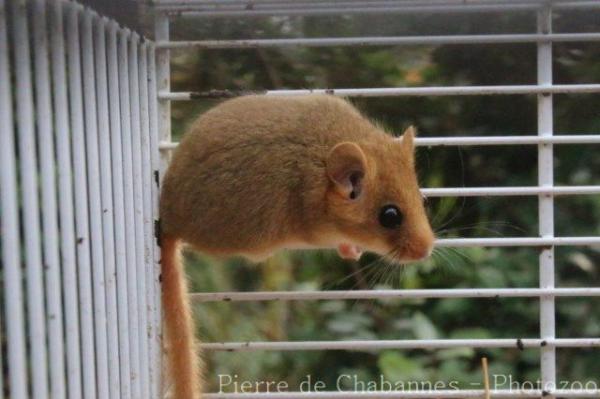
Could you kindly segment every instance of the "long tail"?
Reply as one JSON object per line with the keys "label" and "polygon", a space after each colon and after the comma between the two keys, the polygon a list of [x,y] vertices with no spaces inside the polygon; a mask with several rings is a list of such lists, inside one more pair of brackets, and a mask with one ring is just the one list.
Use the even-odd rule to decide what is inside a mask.
{"label": "long tail", "polygon": [[179,253],[179,243],[176,238],[162,236],[161,243],[162,295],[165,332],[167,347],[168,370],[174,387],[173,399],[199,399],[201,390],[201,380],[199,360],[196,350],[193,322],[187,289],[187,283]]}

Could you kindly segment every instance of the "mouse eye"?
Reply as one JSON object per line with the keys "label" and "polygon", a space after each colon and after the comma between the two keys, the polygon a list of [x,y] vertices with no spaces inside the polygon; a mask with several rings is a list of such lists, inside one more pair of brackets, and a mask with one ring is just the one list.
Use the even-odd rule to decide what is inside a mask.
{"label": "mouse eye", "polygon": [[379,215],[379,223],[384,227],[390,229],[396,228],[402,224],[403,218],[402,214],[398,208],[394,205],[387,205],[382,207]]}

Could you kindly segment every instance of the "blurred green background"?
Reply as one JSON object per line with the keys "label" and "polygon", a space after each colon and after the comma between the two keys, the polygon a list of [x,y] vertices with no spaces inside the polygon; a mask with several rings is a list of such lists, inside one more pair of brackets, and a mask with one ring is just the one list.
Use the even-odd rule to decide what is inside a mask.
{"label": "blurred green background", "polygon": [[[465,85],[536,84],[536,46],[532,44],[499,44],[399,47],[303,48],[231,50],[173,50],[172,87],[174,91],[221,89],[336,88]],[[377,339],[486,338],[539,337],[539,305],[537,299],[509,299],[380,300],[240,303],[210,303],[194,306],[199,335],[203,341],[248,341]],[[366,256],[359,262],[341,261],[333,251],[284,252],[257,266],[240,259],[220,261],[189,253],[186,258],[192,291],[488,287],[538,287],[537,248],[478,249],[445,250],[428,261],[402,268],[372,264],[374,256]],[[468,383],[481,381],[480,356],[489,356],[492,373],[511,374],[516,381],[539,379],[539,350],[471,349],[438,350],[396,350],[365,352],[324,351],[272,352],[228,352],[206,353],[209,391],[217,391],[217,374],[237,374],[240,380],[286,380],[294,391],[308,373],[332,387],[340,374],[356,374],[362,380],[377,380],[381,374],[391,381],[422,380],[459,381],[461,388],[474,388]],[[356,16],[183,20],[174,22],[173,38],[219,39],[444,34],[535,33],[534,13],[505,14]],[[398,134],[411,123],[418,127],[420,136],[521,135],[537,134],[536,96],[500,96],[373,98],[352,100],[364,112]],[[537,146],[516,146],[419,148],[418,155],[420,180],[423,187],[460,187],[537,185]],[[498,197],[494,198],[451,198],[429,201],[429,212],[440,237],[489,237],[538,236],[537,197]],[[554,82],[570,84],[600,82],[600,46],[596,43],[570,43],[554,45]],[[597,134],[600,130],[600,95],[555,95],[555,134]],[[600,184],[600,159],[597,145],[563,145],[555,147],[555,182],[559,185]],[[557,236],[599,235],[600,229],[600,198],[596,196],[557,197],[555,213]],[[556,249],[556,277],[558,287],[600,286],[600,248],[561,247]],[[600,336],[599,298],[557,299],[557,333],[560,338]],[[558,349],[558,379],[599,382],[600,366],[598,350]],[[555,13],[554,32],[600,32],[600,13],[572,11]],[[175,141],[198,114],[218,103],[215,99],[173,103],[173,124]]]}

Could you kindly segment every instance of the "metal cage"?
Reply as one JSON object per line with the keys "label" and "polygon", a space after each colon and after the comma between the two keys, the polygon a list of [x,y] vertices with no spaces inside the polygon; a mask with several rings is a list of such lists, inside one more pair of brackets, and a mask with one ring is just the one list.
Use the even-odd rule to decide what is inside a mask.
{"label": "metal cage", "polygon": [[[297,301],[339,299],[535,297],[540,301],[540,336],[535,339],[407,340],[380,341],[257,342],[206,343],[201,347],[211,350],[245,351],[252,350],[292,351],[297,350],[361,350],[470,347],[487,348],[540,347],[542,384],[547,389],[524,391],[497,390],[490,392],[492,397],[597,397],[600,392],[561,391],[557,386],[555,349],[562,347],[580,348],[600,346],[599,338],[555,338],[555,300],[561,297],[600,295],[600,288],[557,288],[554,282],[554,247],[564,245],[598,245],[600,237],[555,237],[554,232],[554,197],[561,195],[596,195],[600,193],[600,186],[555,186],[553,176],[553,145],[583,143],[600,143],[599,135],[555,135],[553,127],[553,93],[600,93],[600,84],[553,85],[552,68],[552,42],[597,41],[600,37],[599,33],[552,33],[552,11],[568,9],[598,9],[600,3],[587,1],[501,0],[435,0],[363,1],[353,0],[331,1],[309,0],[296,1],[242,0],[217,1],[203,0],[161,0],[156,2],[156,45],[159,52],[158,74],[166,79],[169,75],[169,51],[190,48],[215,49],[239,49],[301,46],[318,47],[345,46],[382,46],[517,43],[537,43],[537,85],[456,86],[448,87],[393,87],[350,89],[342,88],[256,91],[240,92],[216,89],[205,92],[171,92],[167,80],[159,87],[161,138],[160,147],[163,152],[163,162],[167,162],[168,151],[177,145],[170,140],[169,118],[169,102],[233,96],[254,93],[273,96],[318,93],[351,97],[501,95],[538,95],[538,135],[524,136],[417,138],[417,146],[475,146],[538,145],[538,185],[531,187],[475,187],[423,188],[423,193],[429,197],[458,196],[537,196],[539,200],[539,237],[439,239],[436,246],[463,247],[508,247],[523,246],[540,248],[539,265],[540,284],[538,288],[398,290],[282,292],[257,292],[195,293],[191,295],[197,302],[232,301]],[[537,14],[537,31],[526,34],[498,34],[429,36],[314,38],[230,40],[169,40],[169,22],[170,18],[201,19],[222,17],[293,16],[372,14],[472,13],[483,11],[494,13],[527,12]],[[218,393],[205,395],[209,398],[339,398],[391,397],[405,398],[484,397],[484,390],[448,390],[427,392],[329,392],[309,393],[301,392],[241,394],[237,393]]]}
{"label": "metal cage", "polygon": [[[567,0],[221,0],[155,0],[154,43],[86,7],[67,0],[0,0],[0,153],[2,277],[2,338],[0,392],[11,398],[161,398],[161,372],[159,252],[152,230],[157,219],[158,181],[168,163],[169,151],[177,145],[171,141],[170,101],[225,97],[246,93],[217,89],[207,92],[171,92],[170,87],[170,52],[180,48],[229,49],[292,46],[346,46],[502,43],[537,43],[537,85],[521,85],[292,90],[259,91],[265,95],[300,95],[315,93],[354,97],[405,96],[537,95],[538,135],[518,136],[417,138],[419,146],[499,146],[530,145],[538,147],[538,186],[466,188],[423,188],[426,196],[536,196],[539,203],[539,236],[515,238],[463,238],[438,240],[435,245],[457,247],[539,247],[539,288],[336,291],[193,293],[193,301],[297,301],[334,299],[531,297],[540,299],[540,337],[524,339],[420,340],[203,343],[206,350],[359,350],[468,347],[483,348],[539,347],[542,381],[545,387],[556,387],[556,348],[600,347],[600,338],[556,338],[555,302],[559,297],[600,297],[599,287],[561,288],[555,285],[554,247],[600,245],[600,236],[556,237],[554,233],[554,200],[555,196],[600,194],[600,186],[554,186],[553,146],[565,144],[600,144],[600,135],[555,135],[553,125],[553,95],[564,93],[599,93],[600,84],[554,85],[552,73],[552,42],[600,41],[600,33],[552,33],[552,10],[600,8],[599,1]],[[537,13],[537,32],[516,34],[244,40],[170,41],[171,18],[195,18],[398,13],[468,13],[481,11],[500,13],[517,11]],[[204,398],[288,399],[297,398],[443,398],[484,397],[484,390],[435,391],[431,392],[209,393]],[[550,389],[524,391],[493,390],[491,397],[600,397],[600,392]]]}
{"label": "metal cage", "polygon": [[154,44],[90,9],[69,1],[2,1],[0,6],[0,116],[3,126],[0,136],[2,235],[2,291],[4,307],[1,393],[11,398],[146,398],[160,396],[160,288],[158,280],[158,252],[153,235],[153,222],[156,218],[158,190],[153,171],[158,169],[157,100]]}

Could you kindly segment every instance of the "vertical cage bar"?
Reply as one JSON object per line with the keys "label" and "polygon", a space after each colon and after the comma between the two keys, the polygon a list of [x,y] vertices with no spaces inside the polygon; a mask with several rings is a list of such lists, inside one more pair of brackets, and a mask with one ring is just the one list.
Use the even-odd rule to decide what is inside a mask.
{"label": "vertical cage bar", "polygon": [[[4,396],[4,364],[5,362],[4,357],[3,350],[0,350],[0,369],[3,372],[0,372],[0,395]],[[0,331],[4,331],[3,327],[2,316],[0,316]],[[0,281],[0,289],[5,290],[2,283],[4,281]],[[0,176],[0,190],[3,186],[2,180]],[[0,197],[0,207],[4,204]],[[0,228],[0,230],[3,226],[0,220]],[[4,8],[0,9],[0,13],[3,13],[3,9]],[[0,106],[3,105],[1,99],[0,101]],[[2,240],[0,240],[0,245],[2,245]],[[0,7],[4,7],[1,3]],[[0,138],[0,145],[2,142]],[[1,211],[0,213],[0,218],[1,220]],[[3,256],[1,259],[4,261]]]}
{"label": "vertical cage bar", "polygon": [[[0,370],[3,370],[0,373],[0,395],[4,396],[4,366],[5,362],[4,357],[3,350],[0,350]],[[0,317],[0,331],[4,331],[2,317]],[[3,186],[1,177],[0,176],[0,190]],[[5,290],[2,284],[2,281],[0,281],[0,289]],[[0,197],[0,208],[3,204],[2,200]],[[0,13],[4,13],[3,8],[1,8]],[[0,99],[0,106],[3,106],[2,102]],[[0,221],[0,229],[2,228],[2,224]],[[0,4],[0,7],[3,7],[3,4]],[[0,245],[3,243],[0,239]],[[0,145],[2,142],[0,139]],[[5,259],[1,258],[3,260]],[[0,215],[1,217],[1,212]]]}
{"label": "vertical cage bar", "polygon": [[131,393],[134,398],[140,397],[141,393],[140,378],[139,330],[138,299],[137,282],[138,284],[137,267],[138,263],[136,247],[135,209],[134,200],[132,145],[131,107],[131,99],[129,85],[130,78],[128,56],[128,40],[131,35],[129,31],[123,29],[119,30],[119,81],[121,105],[120,113],[121,117],[123,164],[125,217],[124,221],[126,230],[127,266],[128,299],[129,315],[128,320],[130,332],[129,337],[129,345],[131,360],[130,380],[131,388]]}
{"label": "vertical cage bar", "polygon": [[151,166],[152,170],[152,199],[153,231],[152,248],[153,262],[151,274],[152,275],[153,295],[152,310],[153,316],[151,334],[151,364],[154,366],[155,374],[151,381],[152,397],[162,397],[162,366],[161,362],[162,344],[161,336],[162,330],[160,272],[160,249],[158,245],[158,228],[157,223],[159,219],[158,209],[160,171],[160,160],[157,113],[158,105],[156,74],[156,52],[153,44],[150,44],[148,54],[148,92]]}
{"label": "vertical cage bar", "polygon": [[142,327],[144,332],[144,342],[146,354],[147,367],[146,367],[148,379],[144,393],[145,397],[156,397],[151,394],[151,380],[156,377],[155,370],[155,366],[150,358],[151,344],[150,338],[152,334],[152,303],[155,295],[153,283],[152,224],[152,198],[151,181],[152,173],[150,156],[150,141],[148,97],[148,71],[147,60],[148,44],[144,40],[139,47],[139,91],[141,134],[142,168],[143,206],[144,250],[144,271],[145,285],[146,289],[144,294],[145,300],[145,309],[143,309],[145,316],[145,323]]}
{"label": "vertical cage bar", "polygon": [[88,178],[86,168],[86,152],[84,114],[83,105],[79,21],[81,7],[75,3],[68,3],[67,28],[67,45],[69,80],[70,117],[71,121],[73,164],[75,191],[75,221],[77,240],[77,273],[79,277],[80,328],[81,338],[81,351],[82,359],[81,364],[83,395],[86,399],[92,399],[96,397],[96,391],[94,331],[92,277],[90,258],[90,249],[88,195]]}
{"label": "vertical cage bar", "polygon": [[118,26],[114,20],[109,26],[107,46],[108,76],[108,83],[109,95],[112,100],[109,104],[111,142],[110,140],[111,163],[113,179],[114,222],[115,242],[115,256],[117,283],[117,295],[119,346],[119,361],[120,369],[119,378],[120,398],[127,399],[131,398],[131,360],[129,322],[128,271],[127,273],[128,257],[125,223],[124,172],[122,142],[121,108],[120,85],[120,77],[117,34]]}
{"label": "vertical cage bar", "polygon": [[22,210],[25,248],[28,324],[30,355],[30,365],[32,384],[32,395],[36,398],[48,398],[48,390],[45,311],[41,245],[37,169],[34,118],[33,90],[31,74],[30,42],[28,29],[27,4],[24,0],[12,2],[12,17],[15,84],[19,156],[20,182],[22,193]]}
{"label": "vertical cage bar", "polygon": [[50,69],[48,54],[49,44],[48,38],[46,0],[36,0],[34,4],[33,20],[36,112],[36,118],[40,156],[40,174],[42,178],[41,191],[42,196],[43,244],[46,286],[48,335],[48,350],[50,365],[49,373],[50,377],[50,392],[52,398],[62,398],[66,396],[65,377],[63,317],[62,305],[58,223],[57,216],[58,212],[54,155],[55,151],[53,132],[53,115],[51,102]]}
{"label": "vertical cage bar", "polygon": [[138,341],[140,361],[140,381],[142,397],[148,397],[149,393],[147,391],[149,381],[148,372],[148,348],[146,342],[147,335],[146,330],[147,319],[146,300],[146,284],[144,216],[144,201],[142,175],[142,155],[143,151],[141,137],[140,104],[139,71],[138,49],[139,45],[139,37],[135,32],[130,35],[129,52],[129,78],[131,102],[131,129],[133,172],[135,231],[137,267],[137,275],[139,335]]}
{"label": "vertical cage bar", "polygon": [[63,21],[63,1],[52,2],[51,33],[52,88],[54,101],[54,115],[59,195],[59,214],[62,276],[66,343],[67,383],[68,394],[70,399],[81,398],[81,365],[80,352],[79,315],[77,284],[77,278],[73,197],[71,151],[70,147],[69,104],[67,96],[67,86]]}
{"label": "vertical cage bar", "polygon": [[[170,50],[163,48],[157,49],[156,70],[157,84],[158,92],[170,92]],[[170,101],[161,99],[158,105],[158,129],[160,142],[171,142],[171,106]],[[155,38],[156,42],[169,40],[169,19],[168,14],[161,12],[157,12],[155,18]],[[166,171],[170,157],[170,153],[164,151],[161,155],[161,172]]]}
{"label": "vertical cage bar", "polygon": [[108,388],[109,382],[108,373],[107,332],[104,259],[102,213],[101,198],[99,153],[98,142],[98,124],[96,96],[96,75],[94,65],[94,46],[92,21],[94,16],[89,9],[85,9],[82,14],[82,26],[81,30],[82,38],[83,93],[85,122],[85,134],[88,187],[89,194],[88,199],[90,232],[91,261],[93,296],[94,331],[96,353],[96,375],[97,393],[100,398],[108,398]]}
{"label": "vertical cage bar", "polygon": [[4,0],[0,0],[0,82],[4,82],[0,87],[0,121],[3,127],[0,131],[0,210],[1,214],[0,223],[2,230],[2,241],[3,287],[4,302],[6,319],[11,321],[6,326],[7,363],[11,366],[8,369],[8,384],[10,397],[21,398],[28,398],[28,388],[26,362],[25,321],[24,309],[23,278],[21,268],[21,245],[19,233],[19,208],[17,194],[17,178],[15,146],[15,136],[12,100],[11,75],[9,61],[7,11]]}
{"label": "vertical cage bar", "polygon": [[[154,136],[157,140],[156,147],[161,142],[171,142],[171,105],[169,100],[159,100],[158,96],[158,92],[170,92],[170,50],[163,48],[154,51],[155,55],[155,83],[151,88],[151,94],[154,90],[154,94],[151,104],[156,104],[156,133]],[[156,12],[154,24],[155,32],[155,41],[168,41],[170,36],[169,17],[167,13],[160,12]],[[155,162],[156,193],[155,198],[159,196],[159,187],[160,181],[168,165],[170,157],[170,153],[164,152],[158,152]],[[159,278],[160,274],[160,260],[156,264],[157,276],[155,285],[158,291],[157,296],[157,309],[156,316],[159,319],[155,321],[157,327],[162,326],[161,318],[162,316],[162,289]],[[155,205],[156,219],[157,223],[160,224],[158,205],[158,199]],[[162,342],[162,329],[161,333],[157,336],[159,344]],[[156,253],[157,258],[160,259],[160,248],[157,248]],[[163,390],[160,384],[156,389]]]}
{"label": "vertical cage bar", "polygon": [[[538,184],[542,187],[553,187],[553,144],[539,144],[538,149]],[[542,42],[537,45],[537,81],[539,85],[552,85],[552,42]],[[549,94],[539,94],[538,99],[538,136],[553,136],[553,96]],[[539,231],[542,238],[554,237],[554,203],[552,195],[539,195]],[[555,337],[555,298],[550,296],[540,298],[540,334],[542,339],[550,339]],[[541,347],[541,381],[545,390],[556,389],[556,363],[555,348],[550,346]],[[541,249],[539,257],[540,288],[555,288],[554,247]],[[539,34],[550,34],[552,30],[551,20],[552,14],[550,6],[545,6],[538,12],[537,29]]]}
{"label": "vertical cage bar", "polygon": [[[119,371],[120,367],[118,337],[118,320],[115,261],[115,241],[113,199],[111,161],[111,145],[109,121],[107,66],[106,39],[106,27],[109,21],[105,18],[96,18],[94,33],[95,59],[97,90],[98,127],[100,158],[100,167],[103,237],[106,302],[107,338],[107,350],[109,397],[115,399],[120,399],[119,384]],[[112,102],[117,102],[114,97]]]}

